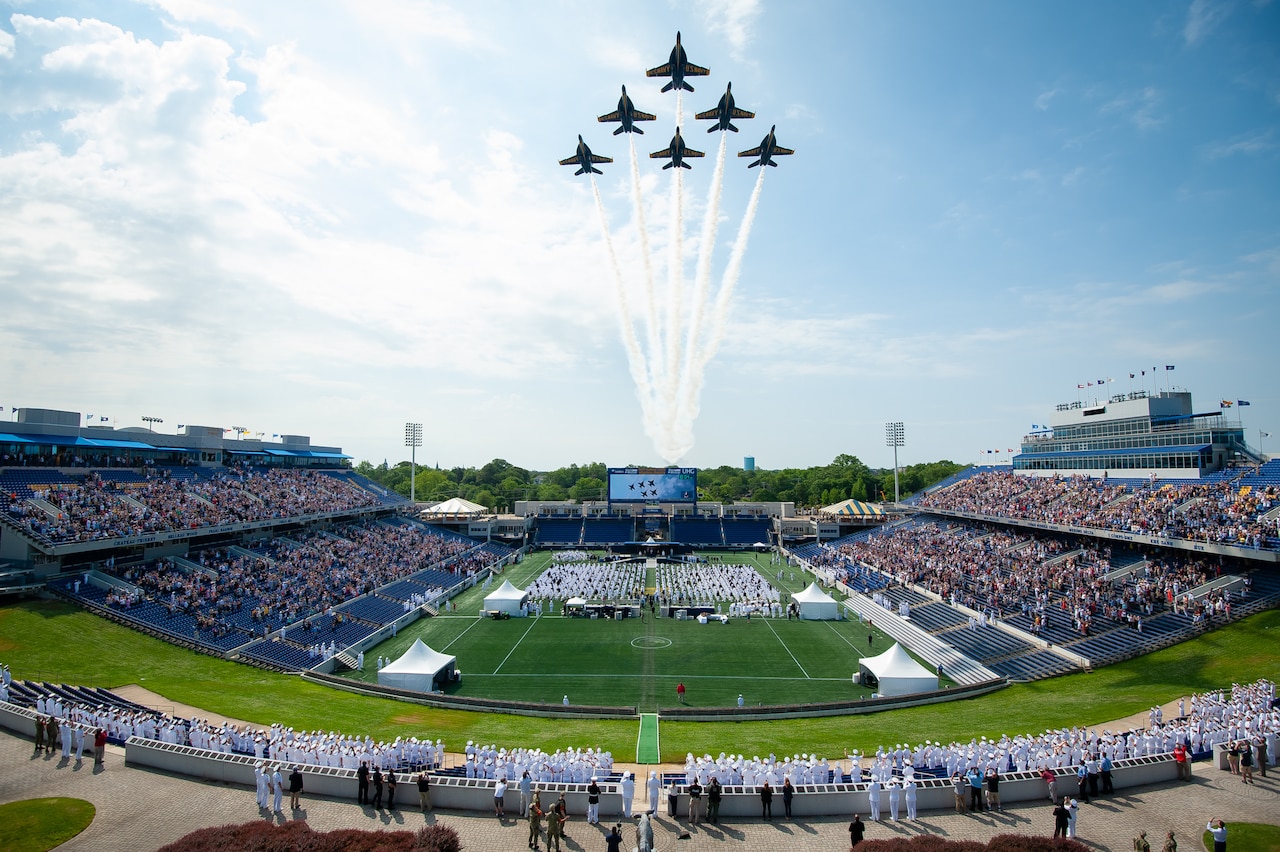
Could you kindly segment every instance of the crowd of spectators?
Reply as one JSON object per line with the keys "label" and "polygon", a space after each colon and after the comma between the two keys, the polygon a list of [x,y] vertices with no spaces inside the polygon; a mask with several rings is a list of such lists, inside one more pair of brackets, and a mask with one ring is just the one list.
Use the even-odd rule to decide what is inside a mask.
{"label": "crowd of spectators", "polygon": [[921,508],[970,512],[1001,517],[1111,530],[1143,535],[1260,548],[1274,546],[1267,540],[1276,533],[1261,518],[1280,505],[1280,494],[1273,484],[1260,489],[1222,480],[1205,483],[1162,483],[1155,479],[1139,486],[1083,476],[1055,477],[1022,476],[1006,471],[984,472],[921,497],[918,504]]}
{"label": "crowd of spectators", "polygon": [[92,541],[164,531],[201,528],[235,523],[297,517],[333,511],[345,511],[376,506],[379,498],[355,485],[317,472],[274,469],[269,470],[232,468],[208,478],[182,479],[155,474],[138,483],[121,483],[91,472],[77,485],[57,484],[39,492],[39,496],[55,510],[27,501],[12,502],[8,508],[11,518],[33,535],[54,543]]}
{"label": "crowd of spectators", "polygon": [[993,619],[1025,614],[1033,633],[1040,633],[1051,620],[1068,620],[1080,635],[1089,635],[1099,620],[1141,630],[1143,621],[1170,608],[1198,620],[1228,613],[1233,594],[1220,588],[1194,596],[1190,593],[1219,576],[1221,566],[1199,557],[1166,554],[1151,557],[1125,571],[1111,571],[1111,548],[1104,543],[1077,548],[1049,535],[1020,533],[993,527],[935,522],[897,527],[853,541],[822,549],[814,561],[830,569],[842,568],[848,584],[867,565],[903,585],[921,586],[953,604],[963,605]]}
{"label": "crowd of spectators", "polygon": [[[194,615],[199,626],[217,636],[234,628],[225,620],[230,616],[247,611],[251,628],[262,635],[298,621],[306,634],[339,627],[343,618],[333,607],[394,580],[427,568],[440,567],[463,576],[476,567],[463,556],[475,543],[416,525],[346,525],[327,533],[313,533],[286,544],[278,540],[265,549],[265,556],[218,548],[192,553],[189,558],[207,570],[185,570],[168,558],[122,570],[117,574],[139,590],[112,590],[107,599],[108,605],[127,609],[137,604],[140,594],[167,607],[170,612]],[[236,619],[244,627],[245,618]]]}

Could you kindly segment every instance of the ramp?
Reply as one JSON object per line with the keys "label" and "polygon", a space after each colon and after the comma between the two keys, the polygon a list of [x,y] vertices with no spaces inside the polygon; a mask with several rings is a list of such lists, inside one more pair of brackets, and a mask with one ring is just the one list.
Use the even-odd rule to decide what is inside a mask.
{"label": "ramp", "polygon": [[641,713],[636,750],[636,764],[660,764],[659,716],[655,713]]}

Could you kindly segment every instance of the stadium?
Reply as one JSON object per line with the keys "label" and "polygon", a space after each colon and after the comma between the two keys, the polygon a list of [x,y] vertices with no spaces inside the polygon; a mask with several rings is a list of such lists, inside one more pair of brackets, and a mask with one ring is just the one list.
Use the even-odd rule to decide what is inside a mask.
{"label": "stadium", "polygon": [[[1280,600],[1279,463],[1263,460],[1224,413],[1196,414],[1185,391],[1113,400],[1099,411],[1064,405],[1006,467],[971,467],[897,504],[844,502],[807,513],[781,503],[710,504],[697,498],[696,469],[610,468],[607,499],[582,503],[527,501],[505,516],[460,500],[418,505],[352,472],[341,447],[313,447],[305,435],[261,442],[198,426],[160,441],[133,432],[80,427],[81,413],[23,408],[11,433],[0,434],[4,592],[50,602],[16,607],[75,609],[94,635],[111,622],[173,646],[177,677],[206,657],[278,673],[277,677],[332,693],[332,700],[405,702],[413,722],[365,728],[381,741],[370,752],[329,744],[289,755],[304,764],[351,771],[362,755],[394,771],[431,770],[462,783],[495,778],[508,748],[562,754],[567,730],[593,755],[539,780],[581,785],[594,773],[617,787],[622,779],[612,764],[667,766],[663,788],[678,792],[690,772],[706,772],[724,724],[759,726],[728,747],[776,754],[805,748],[806,759],[749,771],[793,777],[807,789],[856,787],[885,760],[883,732],[857,735],[839,720],[994,700],[1023,684],[1105,676],[1166,649],[1191,648],[1251,616],[1272,617]],[[29,716],[57,704],[153,714],[158,722],[111,732],[112,740],[166,739],[219,752],[262,757],[264,737],[236,733],[218,749],[196,728],[172,732],[173,717],[101,688],[121,684],[19,670],[5,697]],[[479,746],[388,747],[393,738],[432,743],[433,724],[457,714],[482,718],[464,731],[522,731],[520,743],[496,735],[503,753]],[[906,761],[923,782],[945,783],[953,764],[916,746]],[[1035,759],[1008,754],[1009,781],[1036,768]],[[1208,760],[1223,737],[1195,736],[1195,757]],[[256,723],[314,727],[306,713]],[[961,712],[969,731],[1005,730]],[[777,721],[806,719],[800,731],[781,736]],[[213,702],[226,715],[248,706],[233,699]],[[1025,712],[1031,725],[1056,724],[1038,709]],[[1265,655],[1257,677],[1271,675],[1275,658]]]}
{"label": "stadium", "polygon": [[868,848],[874,852],[1012,852],[1226,848],[1280,850],[1280,702],[1280,465],[1269,452],[1277,403],[1271,367],[1280,265],[1276,93],[1280,4],[1177,0],[1094,9],[1016,4],[793,4],[748,0],[667,4],[399,3],[33,3],[0,17],[0,279],[0,756],[0,849],[494,849],[581,849]]}

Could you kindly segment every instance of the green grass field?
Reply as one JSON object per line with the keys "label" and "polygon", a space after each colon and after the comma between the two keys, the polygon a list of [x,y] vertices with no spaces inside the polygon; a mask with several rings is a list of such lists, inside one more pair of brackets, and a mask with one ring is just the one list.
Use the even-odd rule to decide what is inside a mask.
{"label": "green grass field", "polygon": [[[886,651],[892,640],[857,621],[824,622],[777,619],[733,619],[727,624],[646,616],[610,621],[548,616],[497,621],[476,616],[487,590],[476,587],[457,598],[458,612],[420,621],[366,653],[366,671],[348,673],[353,679],[377,683],[376,665],[371,664],[380,654],[395,660],[418,637],[435,651],[456,656],[464,679],[447,691],[461,695],[558,704],[567,693],[572,703],[635,707],[642,713],[676,705],[676,684],[685,683],[687,705],[706,707],[734,707],[740,693],[750,705],[827,702],[867,698],[872,692],[851,682],[861,657]],[[503,577],[522,587],[545,568],[550,556],[538,554],[507,570]],[[780,584],[795,592],[811,578],[789,570]],[[732,561],[755,561],[758,569],[776,583],[765,558],[734,555]]]}
{"label": "green grass field", "polygon": [[[63,602],[29,601],[0,606],[0,662],[9,663],[15,677],[108,687],[137,683],[177,701],[264,725],[279,721],[298,728],[352,731],[380,738],[432,735],[457,748],[468,740],[554,749],[570,745],[603,747],[622,757],[635,753],[638,721],[556,720],[436,709],[345,693],[283,675],[186,651],[107,621]],[[1183,644],[1097,671],[1009,687],[991,695],[944,704],[858,716],[757,722],[661,723],[662,758],[680,762],[686,752],[812,752],[838,756],[846,748],[872,749],[881,744],[1029,732],[1067,725],[1091,725],[1120,718],[1182,695],[1264,677],[1280,680],[1280,610],[1271,610]],[[754,620],[750,626],[682,625],[692,630],[736,636],[765,625]],[[704,690],[716,688],[690,678],[690,703],[711,703]],[[527,630],[530,619],[482,624]],[[664,706],[674,702],[674,680],[667,690],[656,695]],[[622,625],[585,622],[583,628],[614,628]],[[556,699],[566,690],[556,686]]]}

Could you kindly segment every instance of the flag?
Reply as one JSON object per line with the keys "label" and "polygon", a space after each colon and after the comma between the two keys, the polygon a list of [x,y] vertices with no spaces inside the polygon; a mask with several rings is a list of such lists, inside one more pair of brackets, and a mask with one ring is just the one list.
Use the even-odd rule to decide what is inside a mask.
{"label": "flag", "polygon": [[1241,407],[1251,405],[1250,401],[1244,400],[1237,400],[1236,404]]}
{"label": "flag", "polygon": [[1222,400],[1220,403],[1220,408],[1224,408],[1223,409],[1232,407],[1233,403],[1229,400]]}
{"label": "flag", "polygon": [[1131,379],[1135,378],[1135,374],[1131,373],[1129,373],[1129,378]]}
{"label": "flag", "polygon": [[1144,378],[1145,376],[1146,370],[1145,369],[1141,371],[1141,374]]}
{"label": "flag", "polygon": [[1105,384],[1105,380],[1103,379],[1098,379],[1096,383],[1100,386],[1104,384]]}
{"label": "flag", "polygon": [[85,417],[86,420],[92,420],[93,416],[92,414],[86,414]]}
{"label": "flag", "polygon": [[1078,389],[1082,389],[1086,387],[1085,386],[1084,384],[1078,384],[1077,387]]}
{"label": "flag", "polygon": [[178,424],[177,427],[179,429],[185,428],[185,424]]}
{"label": "flag", "polygon": [[1111,377],[1108,377],[1107,382],[1110,383],[1114,383],[1115,381],[1115,379]]}
{"label": "flag", "polygon": [[109,418],[108,416],[100,416],[99,419],[100,422],[106,422],[110,419]]}
{"label": "flag", "polygon": [[1015,450],[1013,449],[1009,449],[1008,452],[1011,453],[1015,452]]}
{"label": "flag", "polygon": [[1271,433],[1267,432],[1261,432],[1260,430],[1260,437],[1264,438],[1271,437]]}
{"label": "flag", "polygon": [[1175,365],[1166,365],[1165,368],[1166,371],[1171,371],[1175,369]]}

